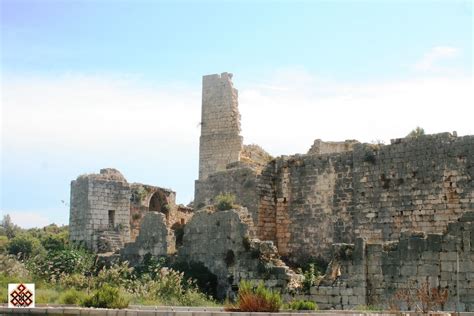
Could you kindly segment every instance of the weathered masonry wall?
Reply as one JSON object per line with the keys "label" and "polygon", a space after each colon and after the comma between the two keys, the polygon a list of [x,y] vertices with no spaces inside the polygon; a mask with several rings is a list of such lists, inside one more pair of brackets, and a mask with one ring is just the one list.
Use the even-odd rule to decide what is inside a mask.
{"label": "weathered masonry wall", "polygon": [[171,229],[167,227],[166,220],[166,215],[158,212],[150,211],[144,216],[139,233],[135,241],[130,243],[127,243],[124,248],[120,251],[122,259],[129,261],[132,265],[136,265],[142,262],[145,255],[149,254],[156,257],[165,256],[169,254],[173,254],[175,251],[175,236]]}
{"label": "weathered masonry wall", "polygon": [[[435,288],[439,291],[447,290],[448,294],[444,306],[433,306],[437,309],[464,311],[474,311],[474,212],[467,212],[455,222],[448,225],[446,233],[440,234],[406,233],[397,242],[367,243],[361,238],[357,239],[355,245],[345,245],[350,251],[346,251],[346,258],[337,260],[341,267],[341,276],[331,284],[320,284],[311,288],[309,293],[301,293],[293,296],[287,295],[286,299],[305,299],[315,301],[322,309],[352,309],[358,305],[370,305],[403,310],[415,310],[415,303],[421,303],[416,291],[422,288],[423,284],[428,284],[430,289]],[[411,307],[407,303],[407,299],[397,293],[403,293],[409,298]]]}
{"label": "weathered masonry wall", "polygon": [[387,146],[356,144],[353,151],[342,153],[318,155],[300,155],[276,158],[263,172],[257,183],[259,190],[258,232],[261,239],[275,241],[282,255],[320,256],[329,257],[331,243],[354,241],[356,237],[365,237],[372,241],[383,241],[398,240],[403,231],[423,231],[427,233],[442,233],[450,222],[455,221],[465,212],[474,208],[473,172],[474,136],[454,137],[447,133],[397,140]]}
{"label": "weathered masonry wall", "polygon": [[203,76],[202,107],[199,166],[199,180],[205,180],[209,174],[226,169],[227,164],[239,161],[242,148],[242,138],[240,135],[240,115],[238,109],[238,94],[237,90],[233,88],[232,80],[232,74],[226,73],[219,74]]}
{"label": "weathered masonry wall", "polygon": [[196,180],[195,185],[195,206],[198,209],[205,205],[212,205],[214,197],[222,193],[230,193],[236,195],[236,203],[246,206],[256,224],[258,216],[258,194],[256,184],[257,186],[257,174],[253,169],[243,166],[245,167],[235,168],[224,171],[211,174],[205,181]]}
{"label": "weathered masonry wall", "polygon": [[[446,234],[411,234],[403,235],[398,243],[386,244],[367,244],[367,278],[368,304],[387,305],[387,298],[395,300],[394,295],[397,290],[404,289],[411,291],[427,280],[430,286],[448,290],[448,299],[444,309],[451,310],[456,310],[456,303],[459,295],[460,311],[474,311],[474,211],[465,214],[457,221],[448,225]],[[406,308],[404,302],[395,302]]]}
{"label": "weathered masonry wall", "polygon": [[99,251],[99,242],[104,234],[108,237],[113,237],[118,247],[129,241],[130,237],[130,227],[129,220],[131,191],[130,186],[122,175],[116,169],[102,169],[99,174],[80,175],[77,179],[71,182],[70,225],[70,239],[74,242],[82,243],[92,250]]}
{"label": "weathered masonry wall", "polygon": [[176,205],[176,193],[169,189],[137,183],[133,183],[131,186],[132,193],[130,211],[131,241],[134,241],[137,237],[141,228],[140,228],[145,216],[150,212],[159,212],[165,215],[166,224],[169,228],[173,227],[174,228],[182,227],[193,215],[193,209],[180,205]]}
{"label": "weathered masonry wall", "polygon": [[203,210],[197,212],[184,229],[184,240],[183,245],[178,251],[178,259],[190,262],[200,262],[217,276],[217,294],[223,298],[232,296],[238,288],[240,280],[262,281],[268,286],[273,288],[286,289],[300,277],[291,271],[279,258],[277,250],[271,241],[264,242],[253,238],[255,233],[248,211],[244,208],[234,209],[233,210],[210,212]]}

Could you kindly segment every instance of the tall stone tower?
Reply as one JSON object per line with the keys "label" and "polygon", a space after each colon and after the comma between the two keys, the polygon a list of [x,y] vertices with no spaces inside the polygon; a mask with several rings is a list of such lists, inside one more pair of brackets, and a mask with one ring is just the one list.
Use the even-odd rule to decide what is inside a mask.
{"label": "tall stone tower", "polygon": [[225,170],[227,164],[239,161],[242,148],[243,139],[240,135],[240,115],[238,109],[238,91],[233,87],[232,78],[232,74],[223,72],[221,75],[216,74],[203,76],[201,129],[200,144],[199,171],[199,180],[205,180],[209,174],[219,171]]}

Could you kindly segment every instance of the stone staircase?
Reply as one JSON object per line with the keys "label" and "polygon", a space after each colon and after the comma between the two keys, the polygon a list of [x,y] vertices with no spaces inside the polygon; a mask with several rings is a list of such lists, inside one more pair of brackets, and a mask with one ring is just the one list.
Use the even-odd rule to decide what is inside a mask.
{"label": "stone staircase", "polygon": [[124,244],[122,237],[119,232],[115,231],[108,230],[101,232],[98,238],[98,252],[101,253],[115,252],[120,249],[123,248]]}

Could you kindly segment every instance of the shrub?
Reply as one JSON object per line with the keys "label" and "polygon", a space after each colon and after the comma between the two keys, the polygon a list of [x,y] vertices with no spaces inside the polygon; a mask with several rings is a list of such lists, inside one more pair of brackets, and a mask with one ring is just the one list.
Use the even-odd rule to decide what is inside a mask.
{"label": "shrub", "polygon": [[220,194],[215,197],[214,200],[216,208],[221,211],[232,209],[234,207],[235,199],[235,195],[228,193],[224,193],[226,194]]}
{"label": "shrub", "polygon": [[294,310],[317,310],[318,308],[316,303],[311,301],[301,300],[297,300],[290,302],[288,305],[289,309]]}
{"label": "shrub", "polygon": [[184,273],[184,277],[188,279],[196,280],[196,284],[200,290],[209,295],[216,297],[217,293],[217,276],[201,263],[197,262],[189,262],[179,261],[172,265],[173,269],[180,271]]}
{"label": "shrub", "polygon": [[282,300],[280,294],[267,289],[264,285],[262,281],[255,287],[252,282],[244,281],[240,281],[239,288],[237,306],[238,310],[242,312],[278,312],[282,304]]}
{"label": "shrub", "polygon": [[115,264],[108,268],[107,267],[103,267],[98,274],[94,279],[96,288],[100,288],[101,286],[106,285],[120,286],[124,285],[132,278],[133,268],[129,267],[128,262],[123,262],[119,264]]}
{"label": "shrub", "polygon": [[81,291],[75,290],[77,289],[72,288],[67,290],[60,294],[59,299],[58,299],[60,304],[75,305],[80,305],[82,301],[86,300],[87,294]]}
{"label": "shrub", "polygon": [[67,231],[65,231],[55,234],[48,234],[44,237],[41,239],[41,243],[46,250],[51,251],[55,251],[64,250],[68,244],[68,242],[69,236]]}
{"label": "shrub", "polygon": [[317,281],[320,276],[319,272],[315,268],[315,264],[310,263],[312,264],[309,264],[309,268],[303,273],[304,280],[303,278],[303,289],[308,292],[312,286],[316,285]]}
{"label": "shrub", "polygon": [[30,276],[28,271],[23,263],[19,262],[14,256],[8,255],[0,255],[0,281],[3,281],[4,278],[9,280],[5,283],[17,283],[13,281],[18,281],[25,282],[25,280],[30,280]]}
{"label": "shrub", "polygon": [[18,256],[20,260],[26,259],[34,255],[44,252],[44,249],[38,239],[28,235],[22,234],[24,235],[18,235],[11,239],[8,244],[7,247],[9,253]]}
{"label": "shrub", "polygon": [[424,129],[418,126],[416,128],[409,133],[406,137],[412,138],[416,138],[425,135],[425,133]]}
{"label": "shrub", "polygon": [[50,252],[46,255],[39,255],[34,257],[27,261],[27,266],[30,271],[37,276],[45,278],[49,280],[57,280],[64,274],[73,274],[77,273],[81,274],[85,274],[93,269],[93,262],[94,258],[92,254],[82,249],[75,249],[67,248],[63,250]]}
{"label": "shrub", "polygon": [[104,285],[99,289],[95,291],[92,295],[86,297],[81,303],[81,305],[86,307],[105,308],[109,308],[122,309],[128,307],[129,303],[129,298],[124,295],[120,290],[109,285]]}
{"label": "shrub", "polygon": [[379,307],[372,305],[359,305],[355,307],[354,310],[358,311],[367,312],[374,312],[381,311],[383,310]]}
{"label": "shrub", "polygon": [[0,253],[5,253],[7,250],[8,241],[8,237],[6,236],[0,236]]}
{"label": "shrub", "polygon": [[89,287],[89,283],[90,279],[83,274],[76,273],[74,274],[61,274],[57,280],[58,284],[62,287],[65,288],[69,288],[84,289],[88,287]]}
{"label": "shrub", "polygon": [[36,296],[35,300],[36,304],[47,304],[56,303],[59,297],[60,293],[54,289],[48,288],[36,288],[35,291],[35,296]]}

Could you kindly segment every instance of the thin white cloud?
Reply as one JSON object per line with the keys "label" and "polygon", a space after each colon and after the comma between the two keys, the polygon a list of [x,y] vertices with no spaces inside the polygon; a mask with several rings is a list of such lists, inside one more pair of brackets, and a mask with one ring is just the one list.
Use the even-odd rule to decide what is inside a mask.
{"label": "thin white cloud", "polygon": [[[417,125],[432,133],[457,130],[459,134],[473,134],[471,118],[473,101],[472,79],[468,77],[427,77],[388,82],[374,82],[361,84],[339,83],[323,79],[298,68],[276,72],[266,80],[239,87],[239,104],[242,116],[242,130],[245,142],[258,143],[276,155],[306,152],[315,138],[330,140],[356,139],[364,141],[402,137]],[[169,161],[173,161],[173,155],[179,156],[179,161],[183,163],[182,153],[198,146],[201,99],[199,86],[178,88],[147,85],[141,81],[79,76],[53,79],[27,78],[4,81],[3,126],[4,137],[2,146],[7,149],[19,148],[33,152],[39,148],[54,151],[68,150],[84,155],[106,151],[134,155],[165,155]],[[190,155],[189,160],[198,158]]]}
{"label": "thin white cloud", "polygon": [[115,147],[133,147],[137,144],[148,144],[152,142],[158,147],[171,141],[178,146],[189,144],[190,140],[198,137],[199,130],[196,126],[200,120],[200,89],[155,86],[129,79],[104,77],[66,76],[57,78],[16,78],[4,81],[3,110],[3,118],[4,146],[19,148],[43,148],[47,146],[53,148],[80,148],[88,152]]}
{"label": "thin white cloud", "polygon": [[442,69],[438,64],[440,61],[457,57],[459,54],[459,49],[454,47],[444,46],[435,46],[419,60],[415,65],[415,69],[421,71],[434,71]]}
{"label": "thin white cloud", "polygon": [[[13,223],[23,228],[32,228],[36,227],[40,228],[51,224],[55,221],[48,217],[43,215],[44,214],[50,212],[50,210],[43,211],[39,210],[33,211],[24,210],[26,211],[18,210],[17,211],[5,212],[5,214],[9,214]],[[59,225],[67,224],[65,223],[59,223],[55,222]]]}
{"label": "thin white cloud", "polygon": [[245,87],[240,90],[240,103],[244,138],[246,142],[258,143],[273,154],[305,153],[316,138],[333,141],[349,139],[357,139],[364,142],[369,142],[375,139],[382,139],[387,143],[391,138],[403,137],[418,125],[430,133],[451,132],[455,130],[461,135],[474,133],[471,118],[474,114],[472,106],[474,102],[472,77],[423,77],[390,82],[375,82],[359,84],[336,83],[307,77],[298,85],[292,74],[288,79],[288,84],[293,88],[289,90],[277,89],[265,89],[264,86],[286,86],[281,76],[275,83],[271,77],[259,87]]}

